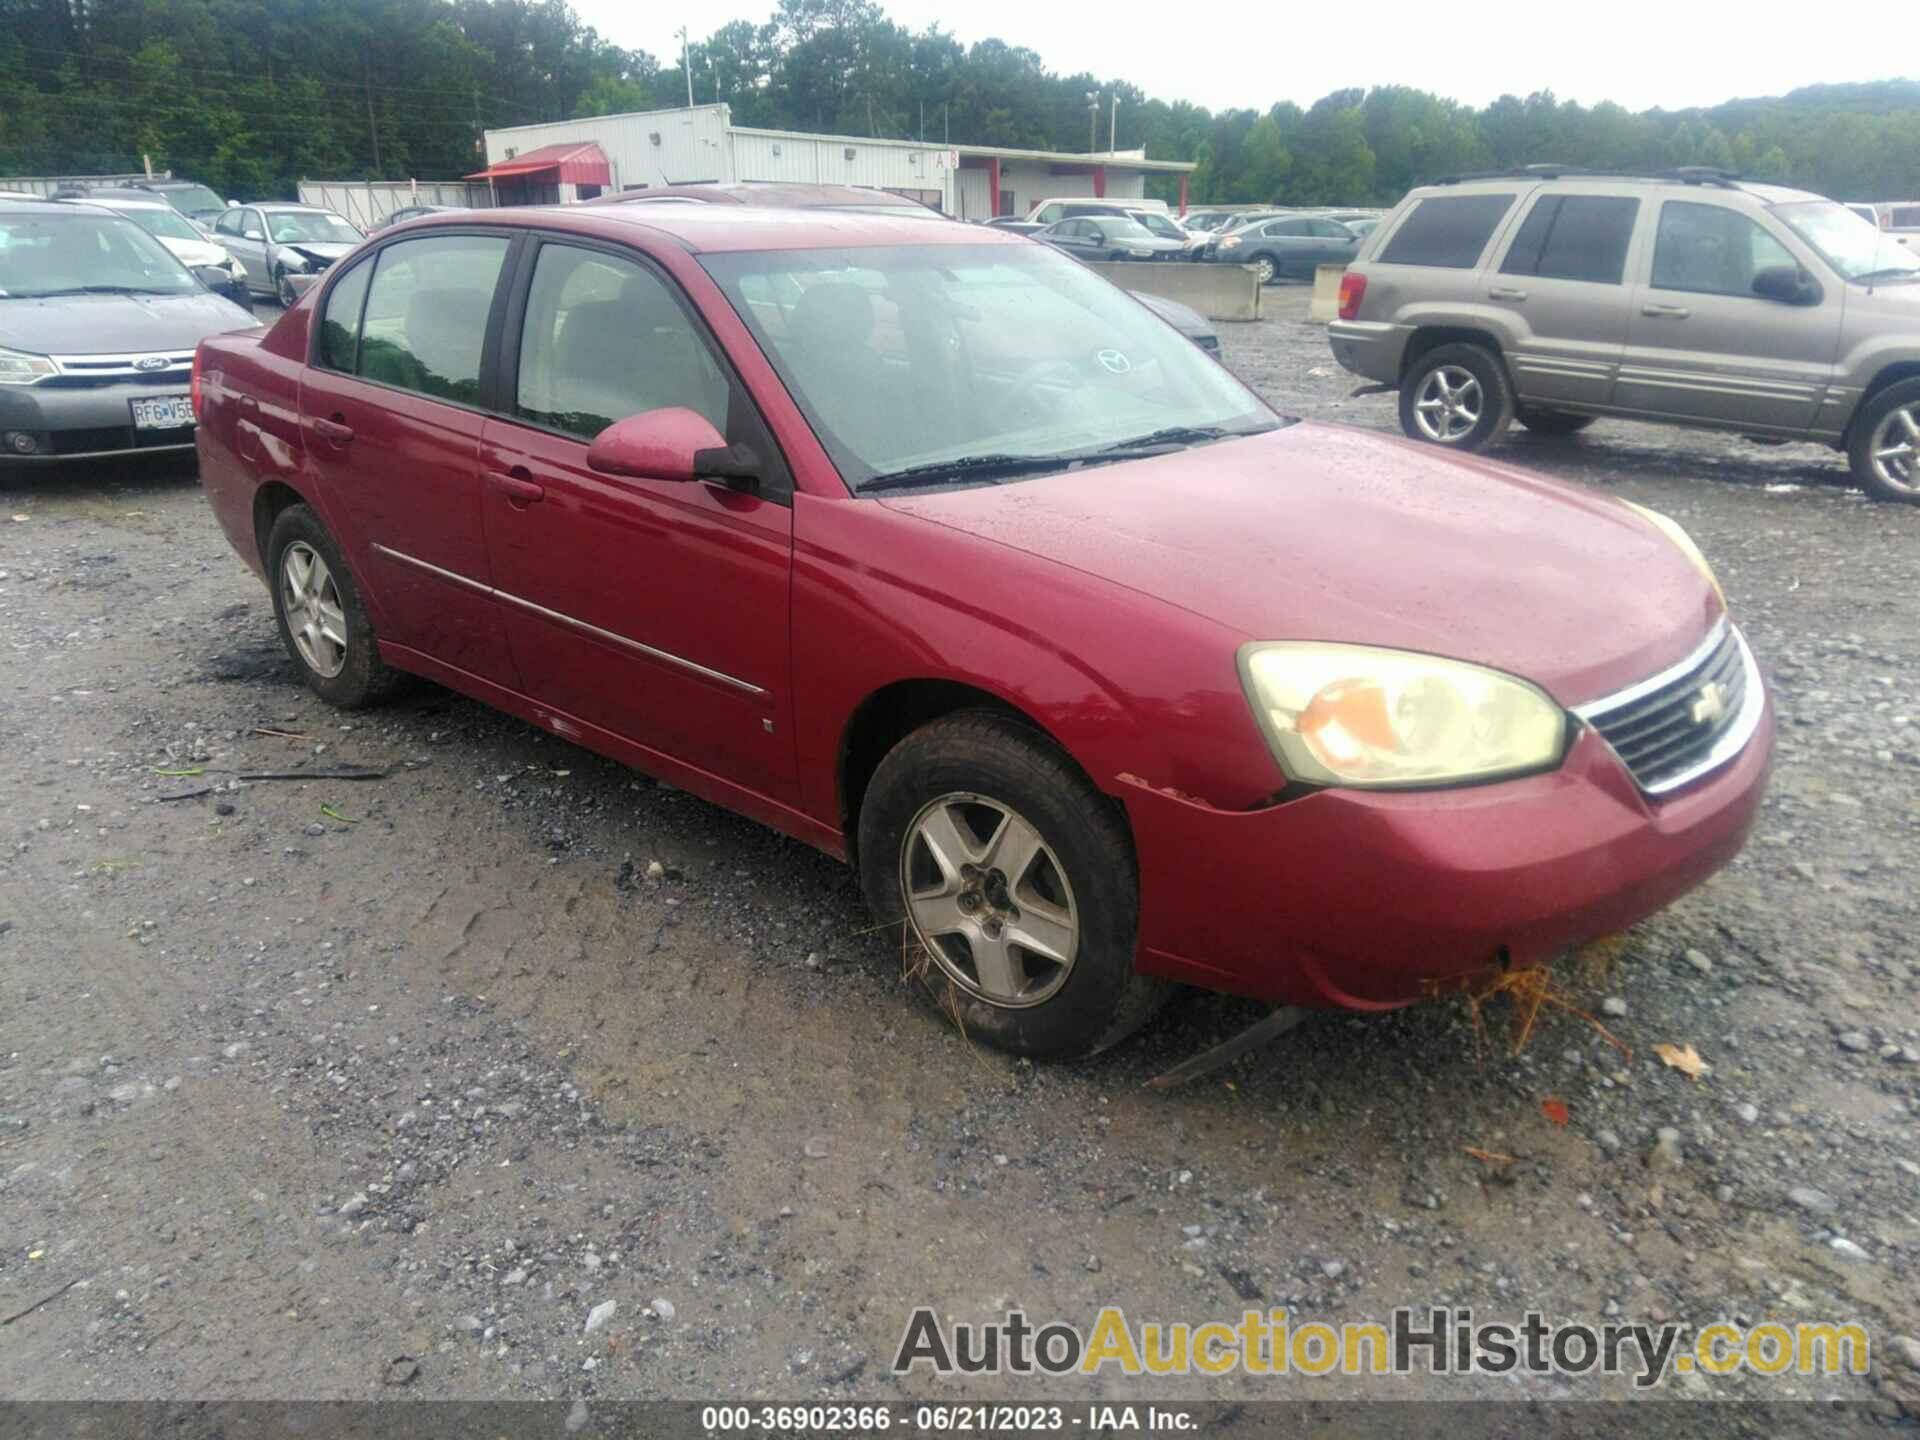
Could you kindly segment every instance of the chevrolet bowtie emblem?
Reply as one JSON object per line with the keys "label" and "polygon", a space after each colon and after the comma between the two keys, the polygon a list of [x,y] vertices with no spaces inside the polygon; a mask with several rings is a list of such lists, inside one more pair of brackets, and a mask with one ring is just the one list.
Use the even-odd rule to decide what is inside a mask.
{"label": "chevrolet bowtie emblem", "polygon": [[1718,682],[1709,682],[1700,689],[1690,709],[1690,718],[1696,726],[1710,725],[1721,719],[1726,711],[1726,699],[1723,687]]}

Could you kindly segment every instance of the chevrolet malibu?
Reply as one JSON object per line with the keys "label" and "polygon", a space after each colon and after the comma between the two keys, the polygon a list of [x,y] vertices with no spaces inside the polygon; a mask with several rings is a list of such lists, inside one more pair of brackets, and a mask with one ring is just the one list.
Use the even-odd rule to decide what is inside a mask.
{"label": "chevrolet malibu", "polygon": [[208,339],[193,374],[205,491],[232,544],[269,587],[285,647],[313,691],[344,708],[376,701],[403,671],[421,674],[848,860],[878,918],[904,923],[916,964],[972,1034],[1034,1057],[1091,1053],[1126,1035],[1180,981],[1284,1004],[1380,1009],[1473,983],[1631,924],[1698,884],[1738,852],[1761,800],[1773,740],[1771,702],[1704,558],[1675,523],[1646,510],[1391,438],[1284,419],[1129,297],[1047,246],[939,220],[661,204],[473,212],[420,221],[361,246],[265,333]]}

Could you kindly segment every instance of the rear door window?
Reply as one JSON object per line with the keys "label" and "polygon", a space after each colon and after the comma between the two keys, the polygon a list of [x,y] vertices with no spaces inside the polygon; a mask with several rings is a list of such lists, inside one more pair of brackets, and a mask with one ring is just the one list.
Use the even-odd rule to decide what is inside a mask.
{"label": "rear door window", "polygon": [[1501,267],[1502,273],[1610,284],[1620,284],[1640,204],[1632,197],[1541,195],[1518,230]]}
{"label": "rear door window", "polygon": [[1385,263],[1468,269],[1476,264],[1487,243],[1517,197],[1510,192],[1470,195],[1441,195],[1424,197],[1394,232],[1378,259]]}
{"label": "rear door window", "polygon": [[365,308],[355,373],[366,379],[470,407],[479,404],[482,351],[492,301],[510,242],[502,236],[436,235],[392,244],[379,252]]}

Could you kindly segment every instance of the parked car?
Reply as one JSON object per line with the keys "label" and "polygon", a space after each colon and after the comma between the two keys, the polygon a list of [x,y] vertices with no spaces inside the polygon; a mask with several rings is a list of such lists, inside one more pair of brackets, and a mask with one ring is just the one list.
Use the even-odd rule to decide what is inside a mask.
{"label": "parked car", "polygon": [[1920,247],[1920,203],[1897,203],[1884,206],[1884,217],[1878,227],[1900,244],[1909,247]]}
{"label": "parked car", "polygon": [[1055,223],[1036,233],[1033,238],[1083,260],[1179,260],[1185,257],[1184,242],[1160,238],[1147,231],[1137,220],[1125,215],[1100,215],[1066,219]]}
{"label": "parked car", "polygon": [[95,194],[75,203],[91,204],[128,218],[148,232],[206,284],[208,288],[245,308],[250,302],[245,270],[238,261],[165,201],[149,194],[138,198],[100,198]]}
{"label": "parked car", "polygon": [[449,213],[466,208],[453,206],[424,204],[400,207],[381,219],[371,227],[374,232],[415,219],[430,215]]}
{"label": "parked car", "polygon": [[981,222],[990,227],[1014,233],[1030,235],[1046,229],[1047,225],[1009,216],[1000,216]]}
{"label": "parked car", "polygon": [[266,582],[291,661],[318,695],[348,709],[377,701],[400,670],[418,672],[850,861],[880,922],[904,925],[931,995],[979,1039],[1036,1057],[1091,1053],[1145,1022],[1174,980],[1285,1003],[1382,1008],[1476,983],[1625,927],[1696,885],[1738,852],[1760,806],[1774,733],[1769,696],[1701,554],[1672,522],[1587,490],[1347,428],[1289,422],[1094,273],[1020,237],[940,220],[627,204],[433,217],[373,239],[263,335],[210,338],[196,358],[204,492],[235,550]]}
{"label": "parked car", "polygon": [[1204,250],[1205,235],[1189,231],[1172,218],[1160,212],[1145,210],[1129,210],[1127,215],[1156,238],[1175,242],[1180,246],[1180,258],[1197,259]]}
{"label": "parked car", "polygon": [[193,348],[206,336],[255,325],[251,313],[208,291],[167,248],[132,221],[97,206],[47,201],[0,204],[0,466],[148,451],[183,450],[193,445],[189,384]]}
{"label": "parked car", "polygon": [[1120,216],[1143,210],[1166,212],[1166,202],[1141,197],[1129,198],[1104,198],[1080,196],[1047,198],[1033,203],[1025,219],[1048,226],[1066,218],[1113,215]]}
{"label": "parked car", "polygon": [[1213,232],[1229,225],[1239,218],[1241,210],[1211,209],[1202,207],[1192,209],[1182,218],[1184,225],[1192,232]]}
{"label": "parked car", "polygon": [[299,293],[290,276],[319,273],[366,238],[359,229],[331,210],[303,205],[269,202],[237,206],[219,215],[213,235],[244,267],[251,291],[276,298],[286,308],[297,302]]}
{"label": "parked car", "polygon": [[1360,236],[1342,222],[1313,216],[1292,215],[1266,219],[1228,231],[1207,252],[1206,258],[1219,262],[1253,266],[1262,284],[1285,278],[1311,278],[1320,264],[1348,264],[1359,251]]}
{"label": "parked car", "polygon": [[1877,499],[1920,504],[1920,258],[1839,204],[1810,193],[1691,169],[1654,179],[1537,169],[1416,189],[1368,241],[1344,279],[1329,342],[1341,365],[1399,392],[1401,427],[1412,438],[1457,449],[1478,449],[1496,440],[1513,420],[1544,434],[1569,434],[1601,415],[1691,425],[1768,438],[1818,441],[1847,452],[1856,479]]}

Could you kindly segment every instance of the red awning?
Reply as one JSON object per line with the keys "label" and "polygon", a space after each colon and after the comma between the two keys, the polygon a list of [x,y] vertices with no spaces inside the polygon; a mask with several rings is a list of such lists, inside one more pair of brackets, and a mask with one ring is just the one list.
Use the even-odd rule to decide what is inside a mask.
{"label": "red awning", "polygon": [[463,177],[470,180],[522,178],[537,176],[555,183],[590,184],[606,188],[611,186],[610,166],[606,156],[596,142],[576,143],[546,146],[494,164],[483,170]]}

